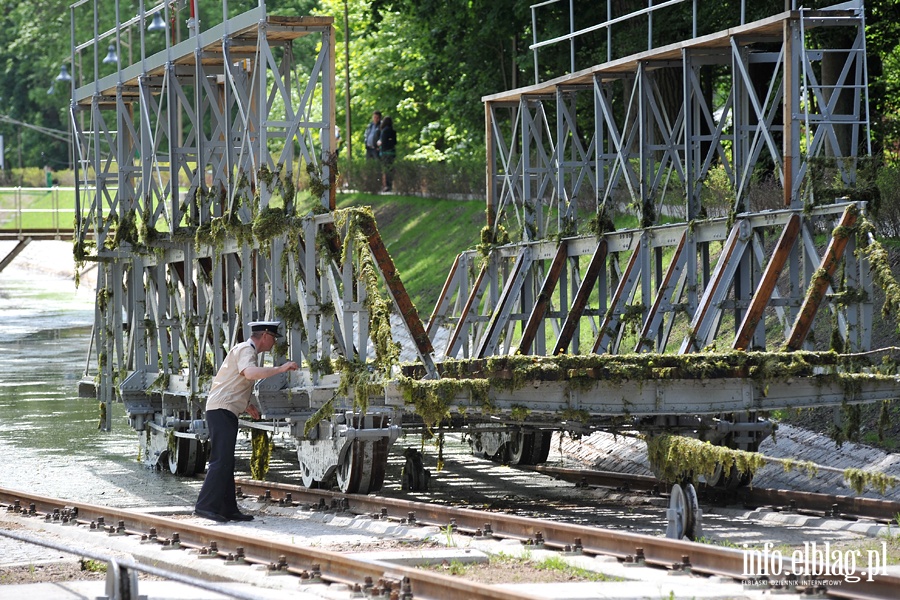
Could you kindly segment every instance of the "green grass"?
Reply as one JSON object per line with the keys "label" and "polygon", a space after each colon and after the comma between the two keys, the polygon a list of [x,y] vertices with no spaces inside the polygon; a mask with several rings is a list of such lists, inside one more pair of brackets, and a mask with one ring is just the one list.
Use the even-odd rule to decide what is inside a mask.
{"label": "green grass", "polygon": [[[20,227],[26,229],[53,229],[57,228],[68,229],[72,227],[74,219],[75,193],[72,189],[23,188],[19,190],[7,189],[0,190],[0,229],[12,229]],[[13,211],[22,208],[22,223],[15,221]]]}

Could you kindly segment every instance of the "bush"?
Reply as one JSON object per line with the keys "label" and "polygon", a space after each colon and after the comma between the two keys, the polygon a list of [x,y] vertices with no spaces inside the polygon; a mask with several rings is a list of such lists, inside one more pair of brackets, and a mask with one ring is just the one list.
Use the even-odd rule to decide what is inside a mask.
{"label": "bush", "polygon": [[876,183],[880,193],[880,205],[876,207],[870,205],[869,209],[873,211],[873,220],[880,235],[891,237],[900,237],[900,165],[890,164],[881,168],[877,176]]}
{"label": "bush", "polygon": [[[399,194],[449,198],[458,197],[481,199],[485,198],[485,168],[483,163],[474,161],[434,162],[417,161],[401,158],[394,162],[393,190]],[[360,192],[377,193],[382,190],[382,162],[373,160],[357,159],[351,163],[345,160],[340,161],[339,166],[342,188],[356,190]]]}

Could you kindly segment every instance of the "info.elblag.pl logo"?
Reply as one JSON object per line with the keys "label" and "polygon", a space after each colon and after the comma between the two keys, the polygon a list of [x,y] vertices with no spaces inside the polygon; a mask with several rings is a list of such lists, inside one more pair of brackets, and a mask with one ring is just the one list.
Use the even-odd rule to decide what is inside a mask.
{"label": "info.elblag.pl logo", "polygon": [[832,548],[829,541],[819,545],[815,542],[805,542],[802,549],[795,550],[789,554],[774,549],[774,543],[766,542],[761,550],[750,550],[745,543],[743,553],[743,576],[749,579],[761,578],[794,577],[801,581],[821,577],[841,577],[846,582],[873,581],[877,575],[887,575],[887,543],[882,541],[882,549],[869,550],[851,549],[843,550]]}

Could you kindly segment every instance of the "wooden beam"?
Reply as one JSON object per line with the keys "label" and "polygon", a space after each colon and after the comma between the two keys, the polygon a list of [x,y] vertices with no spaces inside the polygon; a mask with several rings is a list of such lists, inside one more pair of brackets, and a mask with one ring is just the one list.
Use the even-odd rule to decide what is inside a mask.
{"label": "wooden beam", "polygon": [[786,342],[786,349],[792,351],[800,349],[808,334],[822,300],[847,246],[849,235],[847,231],[855,225],[858,218],[858,210],[855,205],[851,205],[845,210],[837,229],[842,234],[831,238],[824,255],[814,275],[802,305]]}
{"label": "wooden beam", "polygon": [[739,350],[746,350],[761,318],[771,298],[776,286],[777,281],[790,255],[791,250],[797,239],[800,231],[801,219],[796,214],[791,217],[780,236],[771,258],[767,264],[761,280],[753,296],[736,335],[733,348]]}
{"label": "wooden beam", "polygon": [[433,347],[414,305],[408,295],[390,255],[387,251],[379,232],[373,220],[362,220],[360,229],[367,238],[368,244],[402,319],[403,319],[421,355],[428,355],[434,352]]}
{"label": "wooden beam", "polygon": [[606,266],[607,250],[608,246],[605,237],[599,241],[577,293],[563,326],[553,352],[554,356],[565,352],[578,326],[584,310],[587,304],[594,285],[600,272]]}
{"label": "wooden beam", "polygon": [[518,349],[519,354],[530,354],[532,345],[539,327],[542,323],[551,299],[565,264],[568,248],[567,242],[563,240],[559,245],[557,252],[545,278],[541,289],[524,329]]}

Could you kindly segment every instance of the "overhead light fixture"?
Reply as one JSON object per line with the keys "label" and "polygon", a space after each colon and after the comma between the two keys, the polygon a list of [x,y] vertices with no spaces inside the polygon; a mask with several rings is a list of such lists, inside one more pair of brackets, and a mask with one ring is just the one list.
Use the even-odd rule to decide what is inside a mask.
{"label": "overhead light fixture", "polygon": [[55,81],[60,82],[72,82],[72,76],[68,72],[67,68],[64,63],[61,67],[60,73],[55,79]]}
{"label": "overhead light fixture", "polygon": [[152,21],[150,25],[148,26],[147,31],[152,32],[164,32],[166,29],[166,24],[161,15],[160,12],[155,13]]}
{"label": "overhead light fixture", "polygon": [[118,63],[118,59],[115,46],[114,44],[110,44],[108,48],[108,53],[106,57],[101,61],[105,64],[114,64]]}

